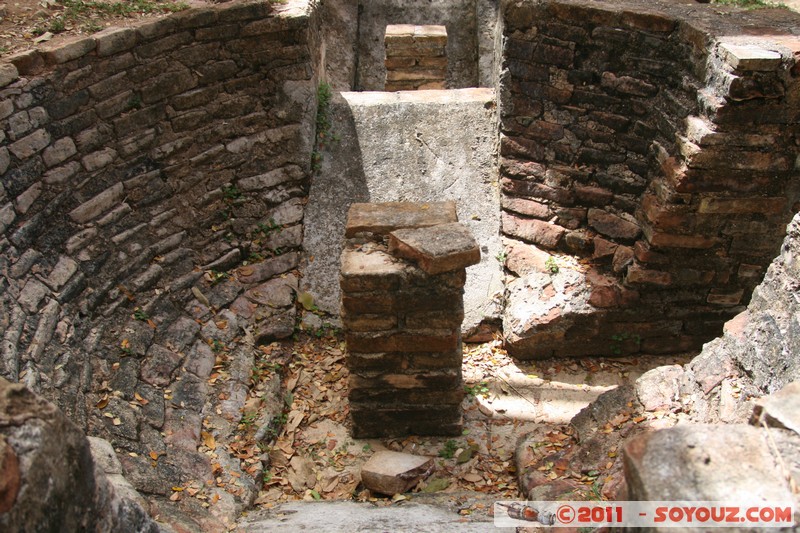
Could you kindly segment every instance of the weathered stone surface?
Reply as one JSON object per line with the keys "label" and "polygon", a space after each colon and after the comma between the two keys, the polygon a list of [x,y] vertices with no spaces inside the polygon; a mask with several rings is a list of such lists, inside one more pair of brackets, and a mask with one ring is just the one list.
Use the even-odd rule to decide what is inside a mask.
{"label": "weathered stone surface", "polygon": [[391,495],[407,492],[432,473],[434,469],[433,457],[419,456],[386,450],[377,451],[362,467],[361,472],[362,482],[366,488],[382,494]]}
{"label": "weathered stone surface", "polygon": [[639,235],[641,231],[637,224],[631,221],[610,213],[597,209],[589,209],[588,214],[589,224],[599,232],[612,238],[627,240],[635,239]]}
{"label": "weathered stone surface", "polygon": [[753,417],[752,422],[756,423],[762,421],[774,427],[786,428],[800,435],[800,382],[796,381],[787,385],[778,391],[757,401],[753,411]]}
{"label": "weathered stone surface", "polygon": [[377,233],[383,235],[397,229],[426,227],[446,223],[457,222],[456,205],[454,201],[423,204],[408,202],[389,202],[381,204],[353,204],[348,213],[345,233],[345,237],[352,237],[361,232]]}
{"label": "weathered stone surface", "polygon": [[679,405],[680,387],[680,382],[684,372],[683,368],[677,365],[658,367],[644,374],[636,381],[635,388],[638,399],[646,411],[668,410]]}
{"label": "weathered stone surface", "polygon": [[723,58],[732,68],[744,71],[768,71],[777,70],[780,66],[782,58],[780,53],[770,50],[765,49],[755,45],[739,45],[726,42],[720,43],[720,51]]}
{"label": "weathered stone surface", "polygon": [[792,501],[792,496],[759,429],[744,425],[718,426],[692,425],[688,424],[640,436],[627,443],[624,449],[625,474],[630,497],[637,500],[666,501],[682,500],[697,501],[770,501],[781,502]]}
{"label": "weathered stone surface", "polygon": [[70,216],[75,222],[82,223],[90,221],[109,209],[116,203],[121,200],[124,193],[124,188],[122,183],[118,183],[102,192],[96,196],[79,206],[70,212]]}
{"label": "weathered stone surface", "polygon": [[0,516],[0,526],[9,531],[112,530],[128,530],[156,533],[161,530],[134,500],[120,498],[101,469],[95,469],[89,441],[55,406],[36,396],[20,384],[12,384],[0,377],[0,460],[3,466],[0,476],[0,505],[5,506]]}
{"label": "weathered stone surface", "polygon": [[389,253],[396,256],[412,260],[419,265],[422,270],[431,275],[465,268],[480,262],[480,250],[477,243],[468,228],[459,223],[451,223],[421,228],[394,230],[389,235]]}

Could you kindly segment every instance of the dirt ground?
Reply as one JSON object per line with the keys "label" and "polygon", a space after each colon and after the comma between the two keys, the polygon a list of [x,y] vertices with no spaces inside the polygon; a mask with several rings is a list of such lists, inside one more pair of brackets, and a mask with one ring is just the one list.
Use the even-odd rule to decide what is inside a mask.
{"label": "dirt ground", "polygon": [[0,58],[35,47],[50,40],[56,43],[75,36],[91,34],[113,26],[117,27],[128,26],[146,20],[162,17],[172,12],[214,3],[206,0],[63,0],[11,0],[7,2],[0,2]]}

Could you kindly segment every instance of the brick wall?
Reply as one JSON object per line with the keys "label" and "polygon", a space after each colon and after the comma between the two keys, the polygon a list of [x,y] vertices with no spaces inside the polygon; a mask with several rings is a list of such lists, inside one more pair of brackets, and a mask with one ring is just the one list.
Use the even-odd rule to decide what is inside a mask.
{"label": "brick wall", "polygon": [[386,29],[385,43],[386,55],[385,65],[386,69],[386,83],[383,91],[390,91],[428,89],[446,89],[445,81],[447,73],[447,58],[446,54],[447,36],[446,28],[442,26],[389,25]]}
{"label": "brick wall", "polygon": [[458,225],[454,202],[440,202],[429,204],[396,203],[380,204],[353,204],[349,211],[346,229],[347,242],[343,253],[341,274],[342,312],[348,350],[347,365],[350,372],[349,393],[352,434],[357,438],[418,435],[460,435],[462,426],[461,405],[464,394],[461,372],[462,356],[461,325],[463,318],[463,288],[466,278],[465,268],[480,261],[480,252],[477,244],[465,226]]}
{"label": "brick wall", "polygon": [[[54,401],[85,431],[108,438],[121,453],[129,479],[143,492],[164,493],[190,476],[211,476],[211,468],[197,451],[206,399],[231,399],[229,408],[218,411],[235,423],[239,421],[235,374],[207,383],[213,367],[227,368],[237,356],[247,368],[248,353],[233,350],[248,327],[257,341],[290,335],[296,322],[290,288],[298,281],[294,274],[272,279],[298,266],[314,124],[318,45],[313,16],[295,2],[275,7],[269,3],[232,3],[213,8],[191,9],[142,26],[109,30],[48,49],[19,54],[0,64],[0,338],[0,376],[23,382]],[[161,454],[153,466],[148,456],[152,451]],[[245,392],[250,370],[243,376]]]}
{"label": "brick wall", "polygon": [[741,33],[746,23],[772,26],[777,35],[799,20],[787,11],[731,11],[723,17],[703,6],[643,6],[634,2],[586,7],[570,1],[554,1],[545,6],[514,4],[506,7],[501,100],[501,173],[503,233],[509,237],[509,268],[520,277],[509,293],[521,295],[525,268],[542,250],[581,258],[581,297],[544,296],[542,315],[506,319],[506,333],[512,352],[524,356],[671,352],[694,349],[719,334],[723,322],[741,309],[777,251],[797,197],[797,102],[796,55],[800,45],[797,38],[753,37],[741,48],[732,37],[714,37]]}

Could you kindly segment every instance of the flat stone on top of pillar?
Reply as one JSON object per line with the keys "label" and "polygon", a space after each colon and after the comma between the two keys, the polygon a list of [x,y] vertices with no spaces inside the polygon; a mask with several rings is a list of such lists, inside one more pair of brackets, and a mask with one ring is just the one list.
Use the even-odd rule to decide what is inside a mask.
{"label": "flat stone on top of pillar", "polygon": [[451,201],[421,203],[408,202],[366,203],[357,203],[352,205],[348,213],[345,231],[345,237],[350,238],[361,232],[385,235],[397,229],[426,227],[458,221],[455,202]]}
{"label": "flat stone on top of pillar", "polygon": [[480,263],[480,249],[470,230],[465,226],[459,223],[449,223],[421,228],[414,228],[395,230],[389,234],[389,253],[397,257],[409,259],[417,263],[420,268],[428,274],[432,275],[468,267]]}

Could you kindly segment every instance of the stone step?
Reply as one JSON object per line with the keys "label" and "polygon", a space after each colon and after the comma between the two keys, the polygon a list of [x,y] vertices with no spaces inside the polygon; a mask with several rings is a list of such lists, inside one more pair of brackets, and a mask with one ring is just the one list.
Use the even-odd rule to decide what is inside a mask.
{"label": "stone step", "polygon": [[[409,533],[423,531],[435,531],[439,533],[482,533],[487,531],[512,532],[515,528],[495,528],[492,517],[488,513],[495,500],[478,493],[413,495],[407,500],[391,504],[381,503],[345,501],[293,502],[284,503],[268,510],[253,512],[242,518],[237,524],[240,531],[251,533],[272,532],[320,531],[328,533],[376,532]],[[460,514],[458,510],[474,508],[476,504],[484,508],[469,514]]]}
{"label": "stone step", "polygon": [[393,92],[345,92],[334,95],[330,109],[331,130],[324,145],[318,148],[321,158],[316,174],[313,178],[305,218],[305,246],[309,263],[304,272],[304,289],[313,294],[319,309],[335,314],[339,312],[338,278],[346,215],[351,203],[404,201],[425,202],[452,200],[456,202],[459,220],[468,226],[481,248],[481,263],[467,269],[464,332],[469,331],[484,319],[499,317],[497,302],[502,294],[502,268],[496,257],[502,249],[499,234],[499,192],[496,180],[497,121],[494,92],[491,88]]}

